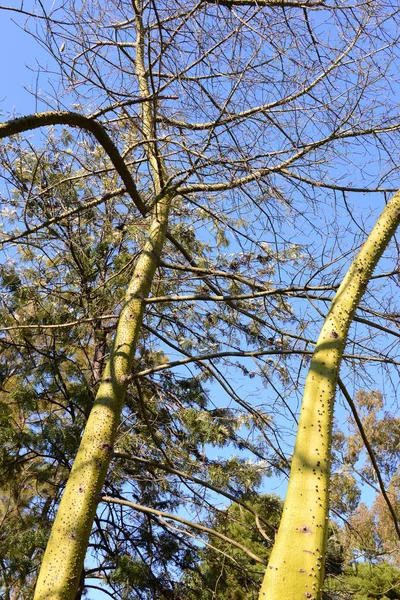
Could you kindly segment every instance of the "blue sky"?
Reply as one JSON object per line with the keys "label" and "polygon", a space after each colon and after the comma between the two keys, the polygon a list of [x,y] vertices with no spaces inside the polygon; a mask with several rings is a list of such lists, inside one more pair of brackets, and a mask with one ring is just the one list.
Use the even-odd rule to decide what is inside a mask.
{"label": "blue sky", "polygon": [[[35,98],[23,88],[30,86],[34,89],[36,82],[36,74],[27,67],[34,68],[37,63],[34,57],[42,55],[45,60],[45,54],[34,39],[28,35],[12,22],[17,20],[13,13],[2,12],[0,16],[0,66],[1,70],[0,107],[3,113],[3,118],[14,111],[24,114],[35,110]],[[24,20],[18,19],[22,24]]]}

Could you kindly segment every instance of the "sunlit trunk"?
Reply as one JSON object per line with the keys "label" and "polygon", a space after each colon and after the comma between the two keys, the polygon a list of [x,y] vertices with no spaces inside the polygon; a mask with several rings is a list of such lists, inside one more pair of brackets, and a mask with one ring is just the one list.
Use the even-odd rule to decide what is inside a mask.
{"label": "sunlit trunk", "polygon": [[260,592],[260,600],[321,600],[328,526],[331,444],[334,398],[341,360],[349,328],[356,309],[378,261],[393,235],[400,221],[400,193],[398,192],[386,206],[371,233],[351,265],[333,300],[316,345],[306,381],[288,489],[282,520]]}
{"label": "sunlit trunk", "polygon": [[103,376],[71,473],[64,491],[44,557],[35,592],[34,600],[73,600],[77,590],[91,530],[99,499],[112,454],[113,446],[129,380],[138,337],[142,322],[144,306],[143,300],[148,296],[164,243],[171,198],[167,197],[158,202],[150,229],[148,239],[139,258],[130,283],[121,312],[112,351]]}

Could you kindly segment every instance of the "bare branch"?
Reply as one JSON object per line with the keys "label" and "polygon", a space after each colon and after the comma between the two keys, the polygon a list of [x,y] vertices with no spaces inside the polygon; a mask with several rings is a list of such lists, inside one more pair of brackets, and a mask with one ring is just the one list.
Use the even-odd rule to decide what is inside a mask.
{"label": "bare branch", "polygon": [[38,113],[18,118],[4,123],[0,123],[0,139],[6,137],[42,127],[53,125],[68,125],[72,127],[76,127],[91,132],[107,154],[124,183],[127,191],[141,214],[146,215],[147,209],[143,202],[130,173],[116,146],[109,136],[104,127],[98,122],[78,113],[71,112],[53,111],[55,112]]}
{"label": "bare branch", "polygon": [[170,519],[183,524],[191,528],[193,528],[218,538],[226,542],[239,549],[255,561],[266,566],[266,562],[261,558],[252,552],[247,548],[238,542],[213,529],[204,526],[182,518],[182,517],[154,509],[149,508],[129,501],[111,497],[109,496],[102,496],[101,500],[104,502],[117,504],[129,507],[141,512],[157,516],[164,519]]}

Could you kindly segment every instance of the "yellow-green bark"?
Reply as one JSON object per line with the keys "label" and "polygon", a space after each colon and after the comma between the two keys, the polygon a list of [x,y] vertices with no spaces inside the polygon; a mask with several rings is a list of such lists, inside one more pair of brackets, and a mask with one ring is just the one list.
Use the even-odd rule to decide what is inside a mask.
{"label": "yellow-green bark", "polygon": [[156,207],[148,238],[134,271],[120,316],[113,346],[77,455],[60,504],[43,560],[34,596],[34,600],[74,600],[77,589],[94,517],[113,450],[113,446],[128,383],[131,373],[136,344],[142,321],[144,305],[143,300],[148,296],[164,243],[171,198],[167,197],[160,201]]}
{"label": "yellow-green bark", "polygon": [[398,192],[386,206],[371,233],[350,267],[333,300],[316,345],[306,381],[288,489],[281,523],[260,592],[259,600],[320,600],[324,576],[324,561],[326,546],[329,503],[330,462],[332,422],[335,390],[342,356],[349,328],[355,311],[378,261],[400,222],[400,193]]}

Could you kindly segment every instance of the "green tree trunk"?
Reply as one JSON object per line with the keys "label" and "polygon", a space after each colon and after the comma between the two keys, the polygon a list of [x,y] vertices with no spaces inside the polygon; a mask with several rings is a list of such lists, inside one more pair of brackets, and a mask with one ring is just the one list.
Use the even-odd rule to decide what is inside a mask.
{"label": "green tree trunk", "polygon": [[92,526],[97,507],[113,450],[113,446],[119,421],[132,368],[132,364],[143,315],[144,305],[143,299],[149,295],[153,278],[164,244],[170,205],[173,199],[167,195],[156,206],[147,241],[139,258],[130,283],[119,319],[113,347],[69,478],[63,494],[43,560],[34,596],[34,600],[73,600],[77,590]]}
{"label": "green tree trunk", "polygon": [[328,525],[331,439],[335,390],[342,356],[349,328],[357,306],[366,288],[375,267],[400,222],[400,192],[398,192],[385,207],[371,233],[351,265],[333,300],[316,345],[306,381],[288,489],[281,523],[260,592],[259,600],[321,600]]}

